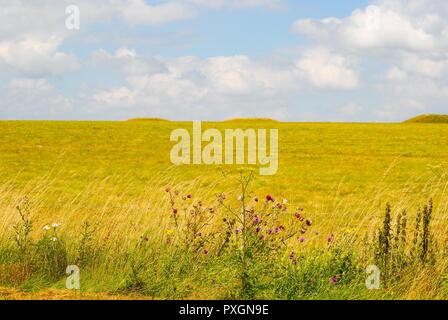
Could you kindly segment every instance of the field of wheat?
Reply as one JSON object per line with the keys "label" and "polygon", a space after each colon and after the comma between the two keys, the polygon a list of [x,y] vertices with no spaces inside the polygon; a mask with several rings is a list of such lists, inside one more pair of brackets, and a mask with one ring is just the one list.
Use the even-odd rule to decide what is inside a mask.
{"label": "field of wheat", "polygon": [[[121,122],[51,122],[1,121],[0,129],[0,299],[58,296],[62,298],[226,299],[444,299],[448,297],[447,241],[448,187],[448,131],[445,124],[353,124],[279,123],[266,120],[204,123],[204,128],[275,128],[279,130],[279,170],[275,176],[259,176],[255,166],[172,166],[170,159],[170,131],[180,128],[191,129],[191,123],[149,120]],[[79,266],[81,288],[73,291],[66,290],[67,266]],[[367,266],[377,266],[381,272],[379,288],[366,288]]]}

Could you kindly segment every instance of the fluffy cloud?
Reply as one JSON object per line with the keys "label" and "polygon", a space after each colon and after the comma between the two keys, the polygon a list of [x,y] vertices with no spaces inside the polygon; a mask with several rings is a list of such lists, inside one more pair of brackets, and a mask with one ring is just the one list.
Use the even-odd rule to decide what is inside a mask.
{"label": "fluffy cloud", "polygon": [[[374,1],[365,8],[356,10],[346,18],[302,19],[293,23],[293,31],[310,37],[317,45],[325,47],[338,55],[356,57],[365,72],[359,76],[371,90],[381,96],[377,109],[374,113],[376,117],[387,119],[403,119],[406,115],[427,110],[442,110],[448,89],[448,19],[448,2],[444,0],[380,0]],[[309,67],[316,85],[319,79],[330,81],[331,77],[324,74],[320,77],[313,67]],[[304,65],[313,65],[311,61],[320,59],[311,54],[310,61]],[[350,79],[348,72],[340,78]],[[326,61],[331,61],[330,57],[322,59]],[[381,71],[386,66],[386,71]]]}
{"label": "fluffy cloud", "polygon": [[97,65],[104,67],[112,65],[120,69],[126,80],[126,86],[96,92],[93,97],[94,109],[103,109],[109,106],[116,108],[121,107],[125,109],[134,108],[134,111],[161,112],[168,116],[179,116],[178,109],[190,110],[192,114],[201,115],[207,115],[215,113],[219,109],[224,110],[228,115],[233,114],[240,110],[243,105],[254,111],[268,100],[274,101],[280,99],[282,95],[300,90],[303,82],[301,72],[291,63],[286,66],[282,66],[259,61],[254,61],[246,56],[220,56],[203,59],[191,56],[168,59],[138,56],[133,49],[121,48],[111,55],[102,49],[93,54],[93,59]]}
{"label": "fluffy cloud", "polygon": [[58,75],[79,70],[80,65],[78,59],[74,55],[61,52],[57,50],[63,40],[54,37],[44,40],[33,38],[26,38],[20,41],[6,41],[0,42],[0,61],[16,70],[20,73],[33,76]]}
{"label": "fluffy cloud", "polygon": [[176,21],[189,19],[195,16],[194,11],[189,7],[181,3],[173,2],[162,3],[157,5],[152,5],[148,4],[143,0],[129,0],[122,3],[121,6],[120,12],[125,22],[131,25],[158,25]]}
{"label": "fluffy cloud", "polygon": [[303,58],[297,62],[297,67],[305,73],[307,79],[316,87],[323,89],[336,89],[347,90],[356,88],[358,84],[358,76],[352,68],[349,60],[343,56],[331,52],[322,48],[307,51]]}
{"label": "fluffy cloud", "polygon": [[46,79],[38,79],[20,78],[11,81],[4,86],[0,88],[0,117],[3,119],[58,119],[66,117],[73,111],[73,102],[67,98],[50,84]]}
{"label": "fluffy cloud", "polygon": [[448,46],[448,21],[444,18],[443,14],[448,4],[443,0],[432,1],[437,4],[428,7],[423,4],[428,2],[417,0],[405,1],[391,1],[380,1],[365,8],[356,10],[348,17],[343,19],[329,18],[318,20],[307,19],[296,21],[293,26],[294,31],[325,41],[329,41],[353,49],[367,50],[378,49],[394,49],[418,51],[427,51],[440,50]]}
{"label": "fluffy cloud", "polygon": [[270,9],[275,9],[279,8],[283,4],[283,0],[190,0],[192,3],[212,8],[217,9],[236,9],[251,8],[260,7]]}

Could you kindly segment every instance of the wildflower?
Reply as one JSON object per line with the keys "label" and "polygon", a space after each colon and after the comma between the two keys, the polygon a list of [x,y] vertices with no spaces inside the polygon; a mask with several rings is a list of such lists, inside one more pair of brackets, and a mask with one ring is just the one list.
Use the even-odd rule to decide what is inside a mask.
{"label": "wildflower", "polygon": [[177,215],[178,211],[178,209],[174,208],[173,209],[173,214],[176,215]]}
{"label": "wildflower", "polygon": [[204,249],[204,254],[207,255],[209,254],[209,251],[206,249]]}
{"label": "wildflower", "polygon": [[312,220],[307,219],[306,222],[307,226],[311,226],[312,224]]}
{"label": "wildflower", "polygon": [[51,228],[47,225],[43,227],[44,232],[45,231],[49,231],[50,229]]}
{"label": "wildflower", "polygon": [[187,197],[187,199],[192,199],[192,194],[189,194],[185,197]]}
{"label": "wildflower", "polygon": [[52,240],[54,242],[56,242],[58,239],[55,237],[53,237]]}
{"label": "wildflower", "polygon": [[244,200],[242,199],[244,198],[240,195],[241,196],[238,196],[237,200],[240,201]]}
{"label": "wildflower", "polygon": [[282,201],[282,202],[284,205],[288,204],[288,200],[284,198]]}
{"label": "wildflower", "polygon": [[55,223],[54,224],[53,222],[52,227],[55,229],[59,227],[59,224]]}
{"label": "wildflower", "polygon": [[296,212],[294,216],[298,219],[300,220],[302,217],[300,213],[298,211],[297,214]]}
{"label": "wildflower", "polygon": [[337,284],[338,280],[339,279],[335,276],[331,278],[330,279],[330,284],[335,285]]}
{"label": "wildflower", "polygon": [[271,195],[267,195],[266,197],[266,201],[269,203],[270,202],[275,202],[275,200]]}
{"label": "wildflower", "polygon": [[282,226],[277,227],[281,230],[279,231],[284,231],[287,229],[285,227],[281,225]]}
{"label": "wildflower", "polygon": [[297,265],[297,260],[295,256],[295,254],[293,251],[289,256],[289,258],[293,265]]}
{"label": "wildflower", "polygon": [[265,235],[261,235],[260,238],[260,240],[264,240],[265,239]]}
{"label": "wildflower", "polygon": [[302,237],[300,237],[299,240],[302,244],[303,243],[306,241],[306,238]]}
{"label": "wildflower", "polygon": [[254,220],[254,224],[258,224],[262,221],[261,220],[257,215]]}
{"label": "wildflower", "polygon": [[330,235],[329,235],[327,239],[328,243],[333,243],[334,241],[334,235],[332,234]]}
{"label": "wildflower", "polygon": [[273,234],[273,230],[271,229],[269,229],[268,232],[269,235],[272,235]]}
{"label": "wildflower", "polygon": [[238,227],[235,231],[236,234],[239,234],[241,231],[240,227],[239,229]]}
{"label": "wildflower", "polygon": [[256,232],[257,233],[261,232],[262,228],[261,227],[257,227]]}

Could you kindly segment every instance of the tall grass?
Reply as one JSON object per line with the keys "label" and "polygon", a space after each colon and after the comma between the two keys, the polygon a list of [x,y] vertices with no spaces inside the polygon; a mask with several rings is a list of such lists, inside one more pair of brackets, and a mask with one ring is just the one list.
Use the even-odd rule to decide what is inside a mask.
{"label": "tall grass", "polygon": [[[222,179],[211,182],[206,178],[185,182],[177,171],[168,170],[155,177],[141,195],[126,194],[126,177],[110,177],[105,180],[93,180],[75,197],[48,187],[58,181],[50,175],[17,190],[13,183],[0,186],[0,207],[3,213],[0,219],[0,285],[31,291],[65,287],[65,267],[76,264],[81,270],[81,292],[105,292],[122,295],[138,294],[153,298],[304,299],[441,299],[448,297],[447,256],[447,175],[442,172],[427,182],[422,194],[414,195],[412,185],[404,186],[401,192],[392,193],[380,182],[361,199],[340,196],[340,201],[310,212],[298,204],[291,204],[279,194],[259,194],[253,189],[255,176],[249,171],[242,173],[237,179],[224,175]],[[378,291],[365,288],[366,266],[376,264],[381,271],[381,286]],[[428,203],[420,203],[423,195]],[[111,185],[116,185],[117,190],[111,190]]]}

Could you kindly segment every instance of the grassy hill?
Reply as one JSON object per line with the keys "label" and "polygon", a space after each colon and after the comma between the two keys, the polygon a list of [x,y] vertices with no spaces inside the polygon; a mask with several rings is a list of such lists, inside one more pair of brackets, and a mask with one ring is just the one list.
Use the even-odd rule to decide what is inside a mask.
{"label": "grassy hill", "polygon": [[428,115],[421,115],[410,119],[404,122],[407,123],[448,123],[448,115],[426,114]]}
{"label": "grassy hill", "polygon": [[[407,209],[407,240],[410,245],[417,208],[433,197],[435,210],[430,229],[441,253],[447,241],[448,195],[446,191],[448,160],[448,130],[445,124],[401,124],[287,123],[261,120],[203,123],[203,129],[216,128],[220,130],[245,127],[258,128],[274,128],[279,130],[279,170],[276,176],[256,176],[247,195],[248,204],[263,214],[262,240],[254,227],[255,218],[250,216],[250,244],[253,249],[246,273],[241,271],[239,217],[242,193],[238,166],[173,166],[170,161],[170,132],[181,127],[192,131],[192,123],[167,121],[75,122],[41,121],[0,121],[0,287],[21,287],[34,292],[51,288],[64,290],[66,264],[81,265],[83,291],[143,295],[158,298],[251,298],[310,299],[405,298],[448,298],[444,263],[429,270],[420,264],[402,263],[410,268],[401,270],[394,290],[365,290],[365,268],[371,261],[370,249],[377,247],[377,243],[364,244],[365,235],[371,241],[384,216],[384,209],[389,202],[393,210],[394,240],[397,213]],[[271,195],[289,210],[272,214],[264,213],[266,195]],[[241,275],[250,274],[251,287],[247,296],[241,295]],[[32,231],[28,238],[26,220],[21,219],[17,207],[30,215]],[[309,220],[304,228],[295,214],[298,210]],[[224,208],[217,199],[223,192],[226,197]],[[289,237],[287,248],[279,237]],[[435,259],[445,263],[446,256]],[[20,238],[23,249],[14,240]],[[394,252],[394,259],[404,252]]]}

